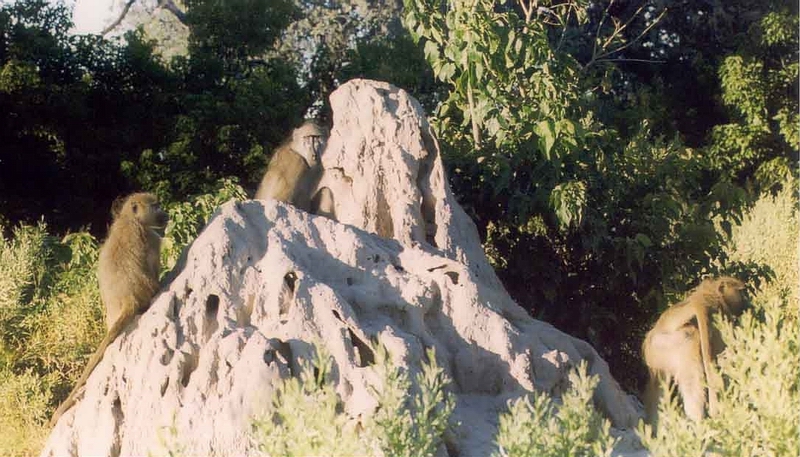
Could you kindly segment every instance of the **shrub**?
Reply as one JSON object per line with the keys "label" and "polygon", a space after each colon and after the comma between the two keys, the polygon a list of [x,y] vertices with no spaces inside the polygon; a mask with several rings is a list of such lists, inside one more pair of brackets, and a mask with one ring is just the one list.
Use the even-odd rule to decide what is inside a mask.
{"label": "shrub", "polygon": [[368,435],[377,442],[384,455],[393,456],[433,456],[442,442],[442,437],[448,427],[449,418],[454,408],[454,400],[446,391],[448,381],[442,369],[436,365],[435,354],[432,349],[427,352],[428,363],[424,363],[420,372],[415,375],[416,386],[412,386],[408,373],[393,367],[385,349],[381,347],[376,350],[378,362],[376,366],[382,378],[382,388],[377,393],[379,408],[372,422],[366,427]]}
{"label": "shrub", "polygon": [[164,208],[169,214],[170,220],[166,228],[161,250],[162,271],[171,269],[175,266],[180,255],[187,246],[193,241],[219,205],[233,198],[243,200],[248,198],[246,192],[238,183],[237,178],[225,178],[218,180],[215,192],[195,196],[186,201],[167,203]]}
{"label": "shrub", "polygon": [[39,451],[48,431],[43,425],[47,419],[46,414],[48,405],[51,399],[48,378],[43,379],[30,370],[17,375],[5,368],[0,368],[0,427],[3,431],[0,435],[0,454],[7,456],[16,455],[32,455]]}
{"label": "shrub", "polygon": [[297,456],[315,455],[338,456],[366,455],[407,456],[433,456],[442,443],[442,437],[448,426],[448,421],[454,407],[454,400],[446,391],[447,380],[442,370],[436,365],[434,352],[428,352],[428,361],[415,377],[417,387],[413,387],[407,372],[393,367],[384,349],[376,349],[377,361],[375,367],[382,380],[382,387],[375,391],[379,407],[374,417],[365,419],[363,423],[356,423],[342,412],[342,404],[329,377],[331,360],[318,345],[316,365],[306,364],[300,377],[286,379],[278,387],[271,406],[264,418],[255,420],[255,438],[265,455]]}
{"label": "shrub", "polygon": [[571,388],[563,395],[561,404],[557,405],[549,395],[542,393],[518,399],[510,404],[509,411],[500,417],[499,430],[496,439],[499,449],[494,455],[498,457],[541,457],[558,456],[567,457],[610,456],[616,440],[610,435],[610,423],[597,412],[592,403],[592,397],[598,382],[597,377],[589,377],[584,362],[569,377]]}
{"label": "shrub", "polygon": [[27,455],[37,451],[46,434],[45,423],[54,403],[65,396],[71,382],[79,373],[85,361],[104,332],[101,307],[94,272],[98,252],[96,240],[86,232],[69,234],[60,240],[48,234],[46,225],[41,223],[35,226],[21,226],[15,229],[9,239],[0,238],[0,426],[4,431],[0,440],[0,455],[22,454]]}

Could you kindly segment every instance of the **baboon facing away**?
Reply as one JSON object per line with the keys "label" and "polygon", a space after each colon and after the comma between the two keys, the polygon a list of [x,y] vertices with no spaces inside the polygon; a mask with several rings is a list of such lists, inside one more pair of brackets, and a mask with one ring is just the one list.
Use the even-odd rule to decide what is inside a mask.
{"label": "baboon facing away", "polygon": [[134,317],[146,310],[159,287],[158,275],[160,267],[160,246],[162,237],[168,221],[168,216],[160,207],[156,197],[148,193],[136,193],[127,197],[119,207],[115,206],[113,211],[114,220],[109,230],[108,236],[100,251],[98,267],[98,276],[101,299],[105,306],[108,332],[91,358],[71,393],[55,412],[51,421],[51,427],[62,414],[74,404],[75,398],[95,367],[101,360],[108,345],[113,342]]}
{"label": "baboon facing away", "polygon": [[322,175],[321,155],[326,143],[328,134],[326,130],[314,122],[308,121],[293,131],[292,136],[276,149],[270,161],[266,172],[255,195],[255,199],[265,199],[270,198],[289,203],[305,211],[311,211],[313,194]]}
{"label": "baboon facing away", "polygon": [[744,283],[732,277],[721,277],[716,279],[706,279],[683,301],[667,309],[646,336],[643,345],[643,356],[649,372],[649,380],[645,391],[644,400],[648,423],[655,425],[658,405],[663,389],[662,384],[668,379],[674,379],[683,401],[684,409],[688,417],[694,420],[701,420],[704,416],[706,405],[706,389],[708,394],[708,413],[713,416],[717,410],[717,392],[722,386],[722,381],[714,366],[717,355],[725,349],[719,331],[713,326],[712,315],[717,312],[727,317],[739,316],[746,305],[743,297]]}

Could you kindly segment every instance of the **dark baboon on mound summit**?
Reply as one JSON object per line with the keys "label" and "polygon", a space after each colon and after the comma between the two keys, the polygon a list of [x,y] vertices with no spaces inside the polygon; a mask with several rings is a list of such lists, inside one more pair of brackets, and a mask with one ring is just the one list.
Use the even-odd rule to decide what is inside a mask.
{"label": "dark baboon on mound summit", "polygon": [[100,251],[98,267],[98,276],[101,298],[105,306],[108,332],[93,355],[70,394],[55,412],[51,421],[51,427],[63,413],[75,403],[75,398],[97,364],[101,361],[106,348],[136,316],[146,310],[159,287],[158,275],[160,267],[160,246],[162,237],[168,221],[168,215],[161,209],[157,197],[148,193],[136,193],[129,196],[120,204],[115,204],[112,210],[114,220],[109,230],[109,234]]}

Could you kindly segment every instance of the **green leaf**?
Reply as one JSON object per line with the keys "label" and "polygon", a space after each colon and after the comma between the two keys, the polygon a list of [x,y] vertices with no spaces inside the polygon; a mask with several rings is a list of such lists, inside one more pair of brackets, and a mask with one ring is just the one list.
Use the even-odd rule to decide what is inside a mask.
{"label": "green leaf", "polygon": [[636,242],[645,248],[649,248],[653,246],[653,244],[651,240],[647,235],[640,233],[638,233],[635,237]]}
{"label": "green leaf", "polygon": [[537,123],[533,130],[535,134],[539,137],[539,149],[548,160],[551,160],[551,152],[556,140],[556,135],[554,122],[549,119],[548,120],[544,120]]}

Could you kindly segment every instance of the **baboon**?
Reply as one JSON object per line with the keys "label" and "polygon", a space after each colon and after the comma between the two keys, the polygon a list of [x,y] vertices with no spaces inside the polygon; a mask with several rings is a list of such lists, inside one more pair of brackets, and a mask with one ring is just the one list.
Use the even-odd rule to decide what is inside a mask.
{"label": "baboon", "polygon": [[317,124],[311,121],[306,121],[303,125],[293,131],[293,135],[277,148],[270,161],[266,172],[255,195],[255,199],[265,199],[270,198],[291,204],[305,211],[312,211],[312,198],[322,174],[321,155],[327,140],[327,131]]}
{"label": "baboon", "polygon": [[743,295],[744,283],[732,277],[722,277],[715,279],[706,279],[683,301],[667,309],[660,317],[653,328],[647,334],[643,344],[643,355],[650,374],[644,397],[647,419],[650,424],[655,425],[658,405],[663,389],[662,384],[668,379],[674,379],[682,399],[686,416],[699,422],[704,416],[706,405],[706,389],[708,393],[708,413],[713,416],[717,410],[717,392],[722,386],[722,380],[713,365],[718,354],[724,350],[724,345],[718,330],[713,326],[712,315],[717,312],[728,318],[740,315],[746,305]]}
{"label": "baboon", "polygon": [[69,396],[59,407],[54,414],[50,424],[54,425],[59,417],[75,403],[75,398],[93,370],[101,360],[107,347],[137,315],[145,311],[159,287],[158,275],[160,267],[160,245],[168,220],[167,214],[162,210],[156,197],[148,193],[136,193],[127,197],[119,206],[116,202],[112,210],[113,221],[107,238],[100,251],[98,269],[99,287],[102,301],[105,306],[108,332],[91,358]]}

